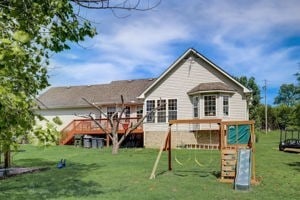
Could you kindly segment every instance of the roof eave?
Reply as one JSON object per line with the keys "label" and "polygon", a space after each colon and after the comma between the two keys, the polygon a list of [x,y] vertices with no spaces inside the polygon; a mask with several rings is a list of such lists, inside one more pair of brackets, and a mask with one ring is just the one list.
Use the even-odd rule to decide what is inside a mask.
{"label": "roof eave", "polygon": [[223,93],[234,94],[235,92],[236,91],[221,90],[209,90],[205,91],[201,91],[191,92],[186,93],[189,95],[204,94],[219,93]]}
{"label": "roof eave", "polygon": [[86,105],[79,105],[77,106],[49,106],[45,107],[45,106],[39,108],[36,110],[51,110],[62,109],[66,109],[81,108],[90,108],[90,106]]}

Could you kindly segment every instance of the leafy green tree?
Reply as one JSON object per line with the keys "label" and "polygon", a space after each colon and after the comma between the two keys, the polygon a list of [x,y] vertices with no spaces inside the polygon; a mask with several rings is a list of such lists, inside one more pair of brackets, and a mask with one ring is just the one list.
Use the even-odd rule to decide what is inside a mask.
{"label": "leafy green tree", "polygon": [[298,72],[294,75],[296,76],[298,82],[296,92],[296,97],[297,103],[296,103],[293,117],[294,125],[300,129],[300,72]]}
{"label": "leafy green tree", "polygon": [[30,133],[28,139],[32,142],[30,143],[37,144],[43,146],[48,146],[55,145],[59,144],[60,134],[60,133],[57,129],[57,125],[62,125],[62,122],[59,117],[55,117],[50,121],[49,121],[45,119],[46,123],[46,126],[38,125],[33,132]]}
{"label": "leafy green tree", "polygon": [[293,118],[294,126],[298,128],[299,130],[300,128],[300,103],[298,103],[295,107],[293,114]]}
{"label": "leafy green tree", "polygon": [[285,84],[281,85],[278,96],[275,97],[274,104],[283,104],[288,106],[292,106],[296,104],[297,102],[296,95],[297,97],[297,87],[293,84]]}
{"label": "leafy green tree", "polygon": [[9,152],[11,147],[16,147],[17,144],[15,138],[26,135],[33,128],[36,114],[34,113],[35,101],[35,97],[39,91],[43,89],[49,85],[47,79],[47,66],[49,63],[49,54],[53,52],[59,52],[69,48],[67,41],[76,42],[83,40],[87,36],[92,37],[97,33],[89,22],[80,20],[73,10],[71,3],[67,0],[53,0],[49,1],[41,0],[25,0],[21,1],[17,0],[1,1],[0,4],[0,142],[1,150],[5,155],[5,167],[9,167]]}
{"label": "leafy green tree", "polygon": [[259,122],[263,121],[261,120],[263,119],[259,117],[259,108],[261,96],[261,92],[258,85],[255,81],[255,78],[253,77],[247,78],[246,76],[242,76],[240,77],[235,77],[236,81],[237,80],[246,87],[252,91],[252,100],[250,105],[249,106],[249,118],[256,121],[256,126],[258,126]]}
{"label": "leafy green tree", "polygon": [[298,85],[296,87],[296,99],[299,104],[300,102],[300,72],[297,72],[295,75],[298,82]]}
{"label": "leafy green tree", "polygon": [[300,127],[300,96],[300,74],[299,72],[295,74],[298,82],[298,85],[290,84],[285,84],[281,85],[278,96],[276,97],[274,102],[275,104],[279,104],[280,105],[276,107],[275,106],[277,115],[276,119],[280,129],[293,128]]}
{"label": "leafy green tree", "polygon": [[300,84],[300,72],[297,72],[295,75],[297,79],[298,83],[299,86]]}
{"label": "leafy green tree", "polygon": [[[68,49],[70,42],[77,42],[82,41],[87,37],[92,37],[97,33],[90,23],[80,16],[80,9],[74,10],[81,7],[93,9],[108,9],[139,10],[143,11],[152,9],[160,3],[160,0],[153,4],[149,1],[145,4],[142,0],[133,2],[129,0],[120,1],[116,0],[95,0],[91,1],[81,0],[1,0],[0,3],[0,152],[4,152],[5,156],[5,167],[9,167],[9,153],[12,146],[16,148],[17,146],[16,138],[25,136],[33,129],[36,115],[33,109],[36,107],[35,102],[35,97],[39,91],[43,89],[49,85],[48,81],[47,68],[49,64],[49,54],[56,53]],[[36,131],[37,134],[41,134],[41,131]]]}
{"label": "leafy green tree", "polygon": [[[276,108],[273,107],[269,105],[267,105],[267,113],[268,117],[267,119],[268,129],[273,129],[271,130],[278,129],[277,116],[277,112]],[[265,129],[266,120],[265,115],[265,105],[261,104],[257,107],[257,115],[255,119],[256,128],[263,129]]]}
{"label": "leafy green tree", "polygon": [[282,129],[286,129],[288,127],[292,124],[291,117],[293,110],[293,108],[288,106],[284,104],[282,104],[273,108],[275,110],[276,120],[277,127],[276,128]]}

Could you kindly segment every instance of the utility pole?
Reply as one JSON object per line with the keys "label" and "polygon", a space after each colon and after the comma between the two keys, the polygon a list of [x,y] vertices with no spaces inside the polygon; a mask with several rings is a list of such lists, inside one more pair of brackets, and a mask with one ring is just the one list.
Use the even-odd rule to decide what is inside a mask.
{"label": "utility pole", "polygon": [[263,89],[264,87],[265,101],[265,132],[267,135],[268,129],[268,118],[267,109],[268,111],[267,104],[267,80],[264,80],[264,84]]}

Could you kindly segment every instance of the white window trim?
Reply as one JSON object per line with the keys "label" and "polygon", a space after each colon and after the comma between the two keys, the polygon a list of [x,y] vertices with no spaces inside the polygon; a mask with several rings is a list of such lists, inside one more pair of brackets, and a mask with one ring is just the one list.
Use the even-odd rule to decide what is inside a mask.
{"label": "white window trim", "polygon": [[[222,97],[222,101],[221,99],[222,103],[221,101],[222,105],[222,115],[225,119],[226,118],[230,117],[230,112],[231,114],[230,110],[230,106],[231,108],[230,103],[230,96],[228,95],[224,95],[223,93]],[[224,115],[224,97],[228,97],[228,115]]]}
{"label": "white window trim", "polygon": [[[214,118],[218,116],[218,96],[220,95],[213,93],[215,94],[209,94],[203,95],[203,117],[206,118]],[[207,96],[215,96],[215,115],[207,116],[205,114],[205,97]]]}
{"label": "white window trim", "polygon": [[[156,100],[152,99],[149,99],[145,101],[145,110],[144,108],[146,116],[148,113],[147,106],[147,102],[150,101],[154,101],[154,109],[156,106]],[[149,120],[148,122],[148,117],[146,117],[146,123],[152,123],[150,124],[156,123],[156,111],[152,114],[154,114],[154,120],[150,122]]]}
{"label": "white window trim", "polygon": [[[193,96],[192,99],[192,114],[193,118],[199,118],[200,118],[201,114],[200,113],[200,98],[201,100],[200,96]],[[196,117],[195,116],[195,106],[194,102],[197,97],[198,99],[197,109],[198,113],[197,112],[198,116]]]}
{"label": "white window trim", "polygon": [[166,107],[165,111],[166,117],[166,122],[158,122],[158,111],[157,109],[154,113],[154,121],[152,122],[147,121],[147,117],[146,119],[146,123],[150,123],[163,124],[169,123],[169,108],[168,106],[169,100],[176,100],[176,105],[177,111],[176,109],[177,115],[177,120],[178,118],[178,112],[179,114],[178,107],[178,99],[176,98],[162,98],[158,99],[149,99],[145,100],[144,107],[146,115],[148,111],[147,110],[147,101],[154,101],[154,103],[155,109],[158,105],[158,101],[163,100],[161,101],[165,100],[166,102]]}
{"label": "white window trim", "polygon": [[158,119],[159,121],[158,117],[159,119],[158,113],[161,112],[163,112],[158,109],[156,110],[155,115],[156,123],[160,123],[159,124],[163,123],[167,123],[168,121],[167,117],[168,118],[167,112],[168,114],[168,100],[166,99],[161,99],[163,98],[156,100],[156,106],[158,107],[160,100],[161,102],[165,101],[165,106],[164,104],[165,108],[164,112],[165,114],[165,121],[159,122]]}
{"label": "white window trim", "polygon": [[176,119],[178,119],[178,112],[179,114],[178,109],[178,99],[176,98],[166,98],[166,104],[167,102],[166,109],[166,121],[168,124],[169,120],[169,100],[176,100]]}
{"label": "white window trim", "polygon": [[[141,110],[142,111],[141,114],[140,118],[142,118],[144,114],[144,106],[142,105],[137,105],[136,108],[136,114],[135,112],[137,119],[139,116],[138,115],[138,111]],[[142,109],[139,109],[140,108]]]}

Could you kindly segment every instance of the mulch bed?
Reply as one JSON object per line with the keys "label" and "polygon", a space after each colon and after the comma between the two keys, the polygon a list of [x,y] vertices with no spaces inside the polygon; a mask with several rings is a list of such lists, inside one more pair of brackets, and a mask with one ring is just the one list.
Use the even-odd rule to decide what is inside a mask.
{"label": "mulch bed", "polygon": [[4,179],[10,177],[19,175],[27,173],[31,173],[43,171],[51,168],[47,167],[34,167],[30,168],[20,167],[14,167],[16,168],[0,169],[0,179]]}

